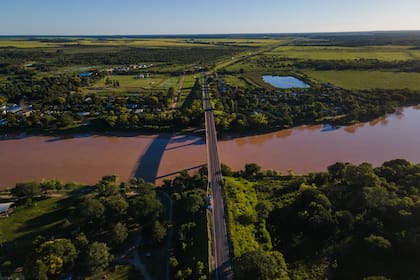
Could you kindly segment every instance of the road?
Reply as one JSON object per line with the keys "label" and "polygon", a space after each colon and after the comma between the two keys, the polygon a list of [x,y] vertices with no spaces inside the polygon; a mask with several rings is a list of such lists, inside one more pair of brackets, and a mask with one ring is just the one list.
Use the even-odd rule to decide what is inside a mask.
{"label": "road", "polygon": [[212,210],[212,237],[214,268],[216,280],[233,279],[230,254],[230,246],[226,226],[224,206],[222,191],[222,177],[220,164],[217,145],[217,135],[211,103],[206,80],[205,73],[203,73],[203,91],[205,115],[206,141],[208,164],[208,179],[212,194],[213,205]]}

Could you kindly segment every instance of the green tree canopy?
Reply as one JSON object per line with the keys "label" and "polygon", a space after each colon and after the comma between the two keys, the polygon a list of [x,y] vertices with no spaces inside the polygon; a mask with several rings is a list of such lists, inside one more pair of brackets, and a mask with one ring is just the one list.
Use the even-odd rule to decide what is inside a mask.
{"label": "green tree canopy", "polygon": [[282,254],[278,252],[275,253],[271,252],[267,252],[260,250],[248,252],[239,257],[235,258],[234,263],[234,274],[236,279],[240,280],[244,279],[267,280],[279,279],[284,280],[289,279],[287,272],[287,267]]}

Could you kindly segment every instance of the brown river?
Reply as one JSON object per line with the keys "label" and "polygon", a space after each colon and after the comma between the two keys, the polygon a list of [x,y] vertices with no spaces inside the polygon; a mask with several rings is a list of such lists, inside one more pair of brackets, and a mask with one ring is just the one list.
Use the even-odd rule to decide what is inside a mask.
{"label": "brown river", "polygon": [[[206,150],[203,139],[197,136],[169,135],[164,134],[148,136],[111,136],[77,135],[67,138],[44,136],[22,136],[16,137],[0,136],[0,187],[11,187],[17,182],[58,178],[66,182],[95,183],[104,175],[118,174],[123,182],[134,176],[143,177],[150,181],[156,179],[159,184],[163,179],[172,177],[178,172],[184,170],[195,171],[206,162]],[[397,158],[403,158],[416,163],[420,163],[420,106],[403,109],[396,113],[373,121],[335,129],[322,126],[305,126],[262,135],[228,139],[219,142],[219,153],[222,161],[237,170],[243,168],[245,163],[255,162],[265,169],[274,169],[285,173],[292,169],[297,175],[313,171],[323,171],[330,165],[338,161],[356,163],[369,162],[375,165],[380,165],[385,161]]]}

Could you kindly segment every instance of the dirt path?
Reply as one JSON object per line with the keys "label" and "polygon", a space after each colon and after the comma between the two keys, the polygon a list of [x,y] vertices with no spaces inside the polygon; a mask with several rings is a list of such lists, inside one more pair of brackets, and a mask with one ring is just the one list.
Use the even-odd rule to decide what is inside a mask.
{"label": "dirt path", "polygon": [[131,264],[142,273],[145,280],[152,280],[144,264],[141,260],[140,256],[138,252],[138,248],[141,242],[142,237],[139,235],[136,240],[135,243],[132,254],[132,257],[130,261]]}

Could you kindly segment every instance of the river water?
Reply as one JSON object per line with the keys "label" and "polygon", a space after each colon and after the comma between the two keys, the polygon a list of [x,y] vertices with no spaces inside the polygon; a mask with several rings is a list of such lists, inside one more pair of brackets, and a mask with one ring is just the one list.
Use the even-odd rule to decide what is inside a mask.
{"label": "river water", "polygon": [[[59,178],[66,182],[95,183],[104,175],[118,174],[123,182],[134,176],[144,177],[149,180],[157,179],[158,183],[182,170],[195,171],[206,162],[206,151],[203,139],[197,136],[171,135],[162,134],[149,136],[108,136],[78,135],[68,138],[44,136],[4,137],[0,139],[0,187],[14,186],[15,182]],[[227,139],[219,142],[219,153],[222,161],[237,170],[243,168],[244,164],[252,162],[259,164],[265,169],[275,169],[284,173],[292,170],[296,173],[301,174],[313,171],[323,171],[330,165],[338,161],[356,163],[369,162],[375,165],[380,165],[385,161],[397,158],[404,158],[416,163],[420,163],[420,106],[404,109],[394,114],[369,122],[336,129],[326,126],[305,126],[262,135]]]}

